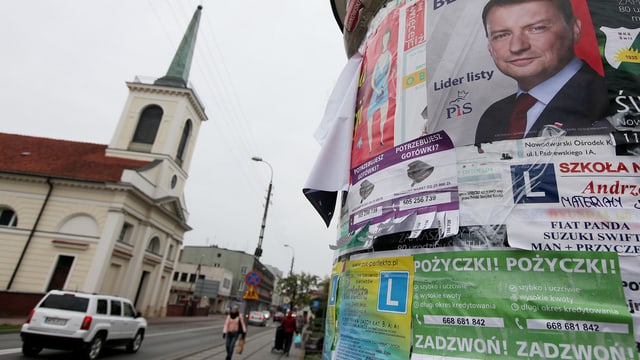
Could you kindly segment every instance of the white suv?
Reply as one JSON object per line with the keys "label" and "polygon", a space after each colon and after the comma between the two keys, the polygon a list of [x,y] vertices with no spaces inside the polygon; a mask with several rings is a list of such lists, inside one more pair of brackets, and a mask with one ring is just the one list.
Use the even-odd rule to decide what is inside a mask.
{"label": "white suv", "polygon": [[68,291],[53,290],[47,293],[30,313],[25,324],[21,327],[21,337],[23,342],[22,351],[25,356],[36,356],[44,348],[48,348],[64,350],[73,350],[81,354],[83,358],[92,360],[97,358],[103,346],[126,346],[127,351],[133,353],[139,349],[143,340],[147,325],[146,320],[138,314],[130,301],[119,297]]}

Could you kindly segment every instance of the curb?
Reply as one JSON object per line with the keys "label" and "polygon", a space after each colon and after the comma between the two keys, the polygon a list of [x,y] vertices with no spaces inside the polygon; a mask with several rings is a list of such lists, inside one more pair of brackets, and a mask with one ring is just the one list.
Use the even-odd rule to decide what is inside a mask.
{"label": "curb", "polygon": [[24,322],[25,321],[21,321],[18,325],[18,323],[0,322],[0,326],[4,326],[8,328],[4,328],[0,329],[0,334],[15,333],[19,333]]}
{"label": "curb", "polygon": [[0,334],[5,334],[16,333],[16,334],[20,332],[21,328],[22,327],[18,327],[15,329],[0,329]]}

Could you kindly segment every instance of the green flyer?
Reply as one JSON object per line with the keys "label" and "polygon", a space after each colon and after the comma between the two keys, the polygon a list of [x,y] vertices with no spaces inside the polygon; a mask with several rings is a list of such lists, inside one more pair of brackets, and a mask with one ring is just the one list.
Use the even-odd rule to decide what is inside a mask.
{"label": "green flyer", "polygon": [[617,253],[601,252],[558,252],[496,251],[439,252],[414,255],[413,312],[413,359],[480,359],[638,359],[634,340],[632,321],[624,299]]}

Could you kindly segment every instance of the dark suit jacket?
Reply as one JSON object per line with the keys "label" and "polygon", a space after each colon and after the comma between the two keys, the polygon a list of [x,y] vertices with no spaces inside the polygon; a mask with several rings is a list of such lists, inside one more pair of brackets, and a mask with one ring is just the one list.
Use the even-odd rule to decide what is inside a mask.
{"label": "dark suit jacket", "polygon": [[[612,129],[605,118],[608,112],[609,104],[605,79],[585,63],[580,69],[560,90],[542,112],[525,137],[537,137],[544,126],[548,124],[561,123],[563,130],[567,131],[567,135],[584,135],[603,134]],[[476,131],[475,144],[507,139],[507,131],[512,111],[515,105],[516,93],[494,103],[484,112],[479,121]]]}

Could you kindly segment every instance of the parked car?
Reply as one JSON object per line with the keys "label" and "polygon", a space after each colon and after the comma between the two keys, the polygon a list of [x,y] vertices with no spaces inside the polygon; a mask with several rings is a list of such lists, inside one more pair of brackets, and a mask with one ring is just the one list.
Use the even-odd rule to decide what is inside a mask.
{"label": "parked car", "polygon": [[282,321],[284,319],[285,315],[283,312],[279,312],[279,311],[274,314],[273,319],[274,323],[276,321]]}
{"label": "parked car", "polygon": [[135,309],[131,302],[127,299],[113,296],[67,291],[54,290],[47,293],[30,312],[26,321],[21,327],[22,350],[23,354],[28,357],[37,356],[43,348],[47,348],[63,350],[72,350],[80,354],[82,358],[92,360],[98,357],[103,347],[108,346],[126,346],[127,352],[134,353],[138,351],[141,346],[147,326],[147,322]]}
{"label": "parked car", "polygon": [[267,320],[263,313],[259,311],[251,311],[248,317],[248,324],[262,326],[266,326],[266,320]]}

